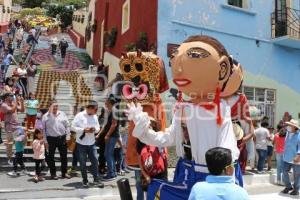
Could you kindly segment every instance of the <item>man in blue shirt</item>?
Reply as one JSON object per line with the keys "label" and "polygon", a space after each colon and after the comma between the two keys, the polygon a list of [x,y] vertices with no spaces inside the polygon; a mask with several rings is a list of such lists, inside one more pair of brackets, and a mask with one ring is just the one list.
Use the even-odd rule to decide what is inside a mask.
{"label": "man in blue shirt", "polygon": [[8,49],[6,49],[5,48],[4,53],[2,60],[1,69],[4,76],[4,80],[5,80],[5,76],[12,61],[14,61],[15,64],[17,64],[16,60],[15,59],[11,53],[10,55]]}
{"label": "man in blue shirt", "polygon": [[207,177],[205,182],[200,182],[194,185],[192,189],[191,193],[188,200],[244,200],[249,200],[249,196],[245,190],[239,186],[235,184],[234,177],[234,164],[232,161],[231,151],[228,149],[220,147],[216,147],[207,151],[205,155],[207,166],[210,173]]}
{"label": "man in blue shirt", "polygon": [[[281,192],[285,194],[289,193],[291,195],[298,196],[299,194],[300,180],[300,143],[299,122],[293,119],[288,122],[286,122],[287,128],[287,133],[285,141],[285,147],[283,155],[283,179],[286,188]],[[294,183],[292,187],[292,185],[289,177],[289,173],[291,169],[293,169]]]}

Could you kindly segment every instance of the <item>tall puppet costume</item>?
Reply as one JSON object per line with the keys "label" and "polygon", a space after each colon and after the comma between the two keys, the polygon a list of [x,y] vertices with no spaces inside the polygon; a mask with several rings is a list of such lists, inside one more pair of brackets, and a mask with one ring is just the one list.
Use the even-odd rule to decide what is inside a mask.
{"label": "tall puppet costume", "polygon": [[[161,130],[164,130],[166,125],[166,118],[164,110],[160,96],[160,92],[161,93],[169,89],[168,83],[165,71],[164,64],[161,58],[156,55],[152,53],[138,51],[134,52],[124,53],[120,61],[120,69],[124,79],[122,90],[122,100],[128,103],[132,102],[141,104],[141,111],[146,112],[147,116],[151,116],[160,124]],[[128,130],[128,147],[126,154],[126,160],[128,165],[132,168],[139,168],[138,154],[136,150],[136,137],[133,137],[132,133],[135,126],[132,120],[131,122],[130,120]]]}
{"label": "tall puppet costume", "polygon": [[[133,135],[145,143],[161,147],[176,146],[176,153],[180,158],[177,165],[173,182],[165,182],[157,180],[153,180],[148,188],[147,199],[188,199],[189,194],[192,187],[197,181],[204,181],[209,172],[206,166],[205,155],[206,151],[214,147],[222,147],[230,149],[232,153],[233,160],[239,159],[239,153],[231,119],[231,108],[223,96],[229,96],[234,94],[226,91],[230,84],[236,84],[238,89],[241,83],[233,81],[233,62],[226,50],[220,42],[213,38],[208,36],[191,36],[181,44],[171,57],[171,63],[174,83],[178,86],[179,91],[189,98],[189,100],[184,100],[181,94],[175,109],[172,124],[165,131],[157,132],[149,129],[149,118],[147,113],[143,112],[139,104],[130,104],[128,110],[129,118],[133,120],[135,124]],[[191,155],[187,157],[187,152],[186,147],[190,148]],[[240,173],[238,178],[242,178]]]}

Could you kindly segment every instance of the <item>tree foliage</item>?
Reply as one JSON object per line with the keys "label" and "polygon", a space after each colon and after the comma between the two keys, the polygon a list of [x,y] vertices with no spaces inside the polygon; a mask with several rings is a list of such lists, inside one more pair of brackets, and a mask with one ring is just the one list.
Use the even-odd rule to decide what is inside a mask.
{"label": "tree foliage", "polygon": [[72,24],[72,23],[73,10],[71,9],[65,8],[67,7],[60,5],[62,6],[51,6],[48,8],[47,15],[54,18],[58,16],[59,16],[60,19],[62,24],[61,23],[62,28],[66,28],[68,26]]}
{"label": "tree foliage", "polygon": [[[42,4],[49,3],[49,0],[21,0],[23,1],[17,0],[16,4],[17,3],[18,3],[22,5],[23,7],[28,8],[42,7]],[[15,3],[14,0],[13,2]]]}
{"label": "tree foliage", "polygon": [[47,12],[44,9],[40,8],[25,8],[21,10],[16,17],[16,18],[21,19],[28,15],[43,15]]}

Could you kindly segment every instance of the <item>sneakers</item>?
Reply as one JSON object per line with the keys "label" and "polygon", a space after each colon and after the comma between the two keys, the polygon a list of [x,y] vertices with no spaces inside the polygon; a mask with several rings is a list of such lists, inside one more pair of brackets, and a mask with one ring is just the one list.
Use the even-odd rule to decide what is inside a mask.
{"label": "sneakers", "polygon": [[93,184],[94,185],[99,187],[100,188],[104,188],[104,184],[98,179],[94,179]]}
{"label": "sneakers", "polygon": [[68,175],[72,174],[76,174],[77,173],[75,169],[76,168],[70,167],[67,172],[67,174],[70,174]]}
{"label": "sneakers", "polygon": [[295,190],[294,190],[290,193],[289,194],[293,196],[298,196],[299,194],[299,192]]}
{"label": "sneakers", "polygon": [[15,176],[20,176],[20,173],[18,172],[12,171],[14,172],[8,172],[7,175],[17,177]]}
{"label": "sneakers", "polygon": [[103,181],[105,182],[114,180],[118,177],[114,176],[107,175],[103,177]]}
{"label": "sneakers", "polygon": [[88,188],[89,187],[88,182],[88,180],[83,180],[82,184],[84,188]]}
{"label": "sneakers", "polygon": [[292,190],[294,189],[292,188],[285,188],[285,189],[281,191],[282,192],[280,193],[287,194]]}

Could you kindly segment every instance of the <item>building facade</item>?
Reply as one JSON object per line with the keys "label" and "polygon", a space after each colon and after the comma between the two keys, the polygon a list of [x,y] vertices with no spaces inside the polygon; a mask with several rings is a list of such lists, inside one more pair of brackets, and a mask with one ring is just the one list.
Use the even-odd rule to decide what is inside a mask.
{"label": "building facade", "polygon": [[116,0],[112,1],[104,0],[98,0],[95,4],[95,14],[94,23],[97,24],[93,39],[93,52],[91,57],[96,64],[99,59],[103,59],[105,65],[109,65],[109,80],[113,79],[118,71],[119,73],[119,58],[121,57],[121,53],[125,51],[133,51],[137,49],[141,49],[144,51],[155,50],[157,46],[157,10],[158,0]]}
{"label": "building facade", "polygon": [[88,18],[87,20],[88,16],[87,8],[83,8],[79,10],[78,10],[73,13],[72,24],[72,28],[69,32],[69,34],[76,46],[80,48],[85,48],[85,41],[86,29]]}
{"label": "building facade", "polygon": [[[245,72],[245,78],[242,89],[249,99],[250,103],[259,107],[263,114],[269,117],[271,125],[275,126],[282,117],[285,112],[291,113],[294,118],[298,119],[300,115],[300,28],[299,16],[300,4],[299,0],[200,0],[196,1],[192,0],[164,0],[159,2],[158,9],[158,55],[162,56],[165,62],[168,63],[168,48],[174,44],[179,44],[190,35],[195,35],[200,34],[212,36],[221,41],[232,56],[242,64]],[[172,82],[171,72],[169,68],[168,77],[171,86],[176,88]]]}
{"label": "building facade", "polygon": [[10,19],[12,8],[12,0],[0,0],[0,32],[2,33],[6,33],[8,29],[8,24],[9,26]]}

